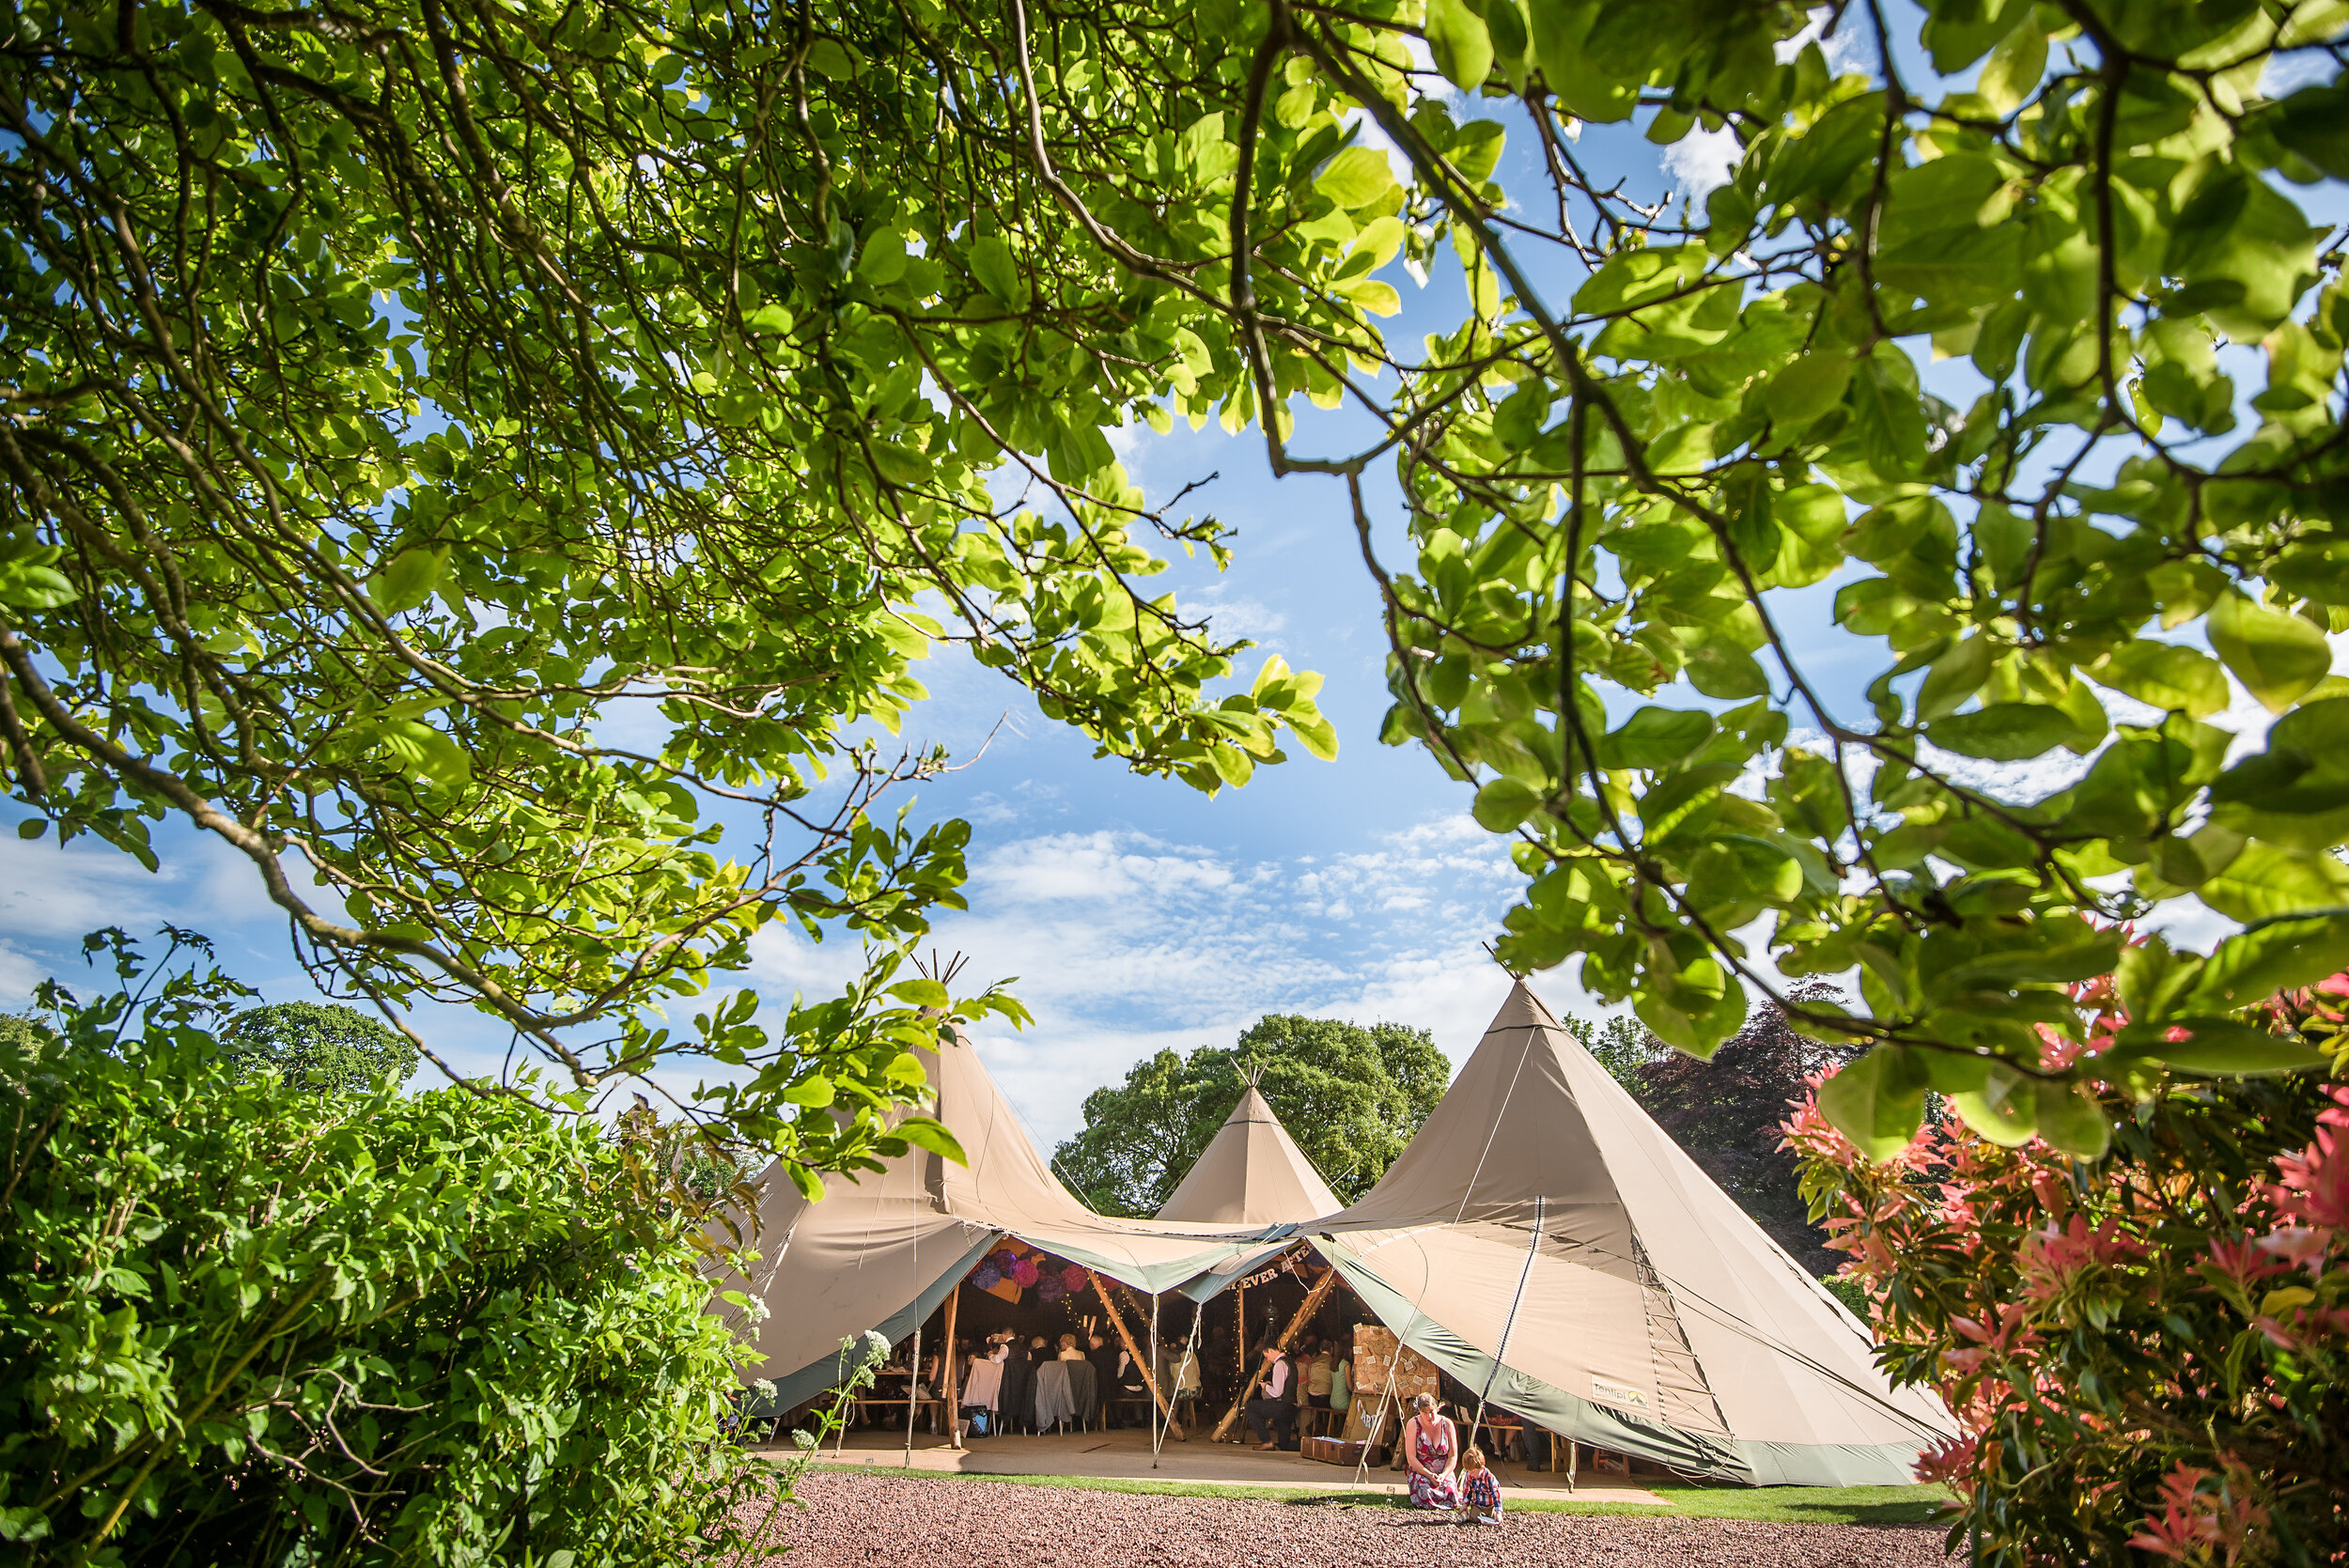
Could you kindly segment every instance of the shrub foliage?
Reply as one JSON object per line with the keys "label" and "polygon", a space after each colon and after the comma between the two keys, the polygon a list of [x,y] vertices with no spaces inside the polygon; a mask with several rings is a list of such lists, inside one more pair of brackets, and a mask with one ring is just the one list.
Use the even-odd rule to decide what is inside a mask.
{"label": "shrub foliage", "polygon": [[[2349,1537],[2349,1087],[2294,1077],[2166,1087],[2142,1100],[2107,1093],[2115,1129],[2109,1151],[2090,1162],[2037,1140],[2002,1147],[1952,1117],[1935,1117],[1896,1158],[1872,1165],[1806,1099],[1786,1129],[1804,1164],[1806,1187],[1849,1260],[1845,1275],[1866,1282],[1890,1367],[1901,1380],[1933,1385],[1959,1416],[1965,1436],[1927,1457],[1921,1472],[1950,1482],[1963,1501],[1952,1545],[1972,1539],[1981,1563],[2032,1566],[2126,1560],[2132,1547],[2179,1563],[2337,1563]],[[2269,1011],[2312,1033],[2330,1032],[2340,1015],[2322,994],[2304,994]],[[2126,1023],[2107,988],[2083,988],[2104,1048]]]}
{"label": "shrub foliage", "polygon": [[504,1094],[318,1094],[269,1074],[244,1078],[206,1026],[215,986],[181,972],[146,1000],[61,1006],[58,1029],[0,1039],[0,1539],[22,1563],[696,1562],[728,1548],[732,1505],[775,1492],[780,1474],[723,1439],[739,1379],[730,1330],[713,1314],[684,1215],[659,1199],[638,1151]]}

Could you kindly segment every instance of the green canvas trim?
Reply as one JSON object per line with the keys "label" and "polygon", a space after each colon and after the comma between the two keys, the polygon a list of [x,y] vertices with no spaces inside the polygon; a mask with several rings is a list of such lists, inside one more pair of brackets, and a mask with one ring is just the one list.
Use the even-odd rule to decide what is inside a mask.
{"label": "green canvas trim", "polygon": [[[1909,1484],[1914,1481],[1913,1466],[1927,1439],[1882,1444],[1793,1444],[1715,1437],[1619,1414],[1503,1364],[1495,1374],[1495,1361],[1447,1327],[1427,1318],[1405,1296],[1330,1238],[1316,1237],[1314,1244],[1386,1326],[1409,1325],[1408,1332],[1398,1331],[1403,1342],[1470,1389],[1483,1389],[1491,1378],[1491,1405],[1535,1421],[1558,1436],[1648,1459],[1682,1472],[1753,1485]],[[1356,1398],[1376,1401],[1379,1392],[1362,1388]]]}
{"label": "green canvas trim", "polygon": [[[1317,1240],[1315,1244],[1374,1312],[1409,1346],[1471,1389],[1483,1389],[1490,1378],[1493,1406],[1532,1420],[1557,1436],[1656,1461],[1681,1471],[1750,1483],[1755,1479],[1750,1467],[1730,1443],[1619,1414],[1520,1372],[1502,1366],[1445,1327],[1418,1312],[1408,1298],[1336,1245]],[[1380,1392],[1366,1388],[1356,1390],[1359,1398],[1376,1403]]]}
{"label": "green canvas trim", "polygon": [[1915,1464],[1924,1445],[1920,1443],[1801,1445],[1742,1440],[1736,1445],[1754,1474],[1754,1484],[1821,1486],[1906,1485],[1916,1483]]}

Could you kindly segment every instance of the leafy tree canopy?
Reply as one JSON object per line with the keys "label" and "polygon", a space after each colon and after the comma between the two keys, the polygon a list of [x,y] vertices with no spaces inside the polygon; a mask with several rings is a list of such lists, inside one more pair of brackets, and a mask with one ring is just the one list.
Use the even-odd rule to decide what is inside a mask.
{"label": "leafy tree canopy", "polygon": [[[704,1104],[743,1134],[826,1165],[888,1153],[876,1109],[910,1092],[942,988],[895,977],[894,944],[958,902],[967,826],[891,819],[876,800],[943,761],[854,743],[850,729],[895,728],[923,691],[911,666],[941,642],[964,645],[1130,767],[1213,791],[1281,758],[1283,735],[1330,754],[1313,677],[1270,660],[1218,692],[1238,649],[1144,585],[1167,546],[1221,553],[1221,528],[1157,510],[1124,475],[1104,436],[1182,379],[1207,406],[1239,382],[1183,323],[1200,305],[1062,236],[1050,178],[1026,154],[1012,20],[927,8],[837,8],[822,21],[702,5],[590,11],[564,3],[268,9],[197,0],[95,12],[36,0],[0,45],[0,709],[12,790],[65,839],[93,832],[150,862],[148,823],[175,813],[246,853],[330,981],[397,1006],[428,993],[477,1001],[588,1088],[665,1054],[701,1058],[733,1080]],[[1204,188],[1230,169],[1212,134],[1175,143],[1197,93],[1119,106],[1137,69],[1213,82],[1230,45],[1216,28],[1132,16],[1073,27],[1055,47],[1046,88],[1113,115],[1140,188],[1090,192],[1154,245],[1205,253]],[[671,1034],[643,1004],[699,994],[773,918],[879,943],[873,970],[844,997],[764,1024],[746,992]]]}
{"label": "leafy tree canopy", "polygon": [[1162,1207],[1237,1104],[1250,1072],[1298,1145],[1340,1198],[1350,1202],[1377,1182],[1441,1097],[1452,1069],[1427,1031],[1387,1022],[1371,1025],[1270,1014],[1245,1032],[1234,1048],[1202,1047],[1184,1058],[1166,1048],[1130,1069],[1124,1083],[1096,1090],[1084,1102],[1085,1128],[1055,1150],[1055,1167],[1095,1208],[1107,1215],[1147,1216]]}
{"label": "leafy tree canopy", "polygon": [[234,1015],[221,1033],[224,1045],[241,1071],[273,1070],[290,1085],[314,1092],[362,1093],[385,1080],[397,1087],[412,1075],[419,1058],[414,1047],[377,1019],[347,1005],[291,1002],[249,1008]]}
{"label": "leafy tree canopy", "polygon": [[[894,979],[894,945],[956,899],[966,829],[874,815],[874,792],[909,771],[846,737],[913,702],[912,659],[955,640],[1132,767],[1214,789],[1328,732],[1304,677],[1273,661],[1221,696],[1234,650],[1142,588],[1158,542],[1223,551],[1215,524],[1174,520],[1117,468],[1104,432],[1128,419],[1221,418],[1350,514],[1394,644],[1387,739],[1427,746],[1527,877],[1501,955],[1521,970],[1565,963],[1679,1050],[1710,1052],[1781,974],[1860,973],[1860,1007],[1793,1012],[1872,1047],[1823,1107],[1865,1149],[1899,1148],[1936,1088],[1983,1135],[2102,1150],[2109,1120],[2040,1036],[2087,1037],[2066,983],[2121,968],[2134,1025],[2105,1067],[2132,1080],[2318,1065],[2319,1054],[2226,1016],[2239,998],[2329,974],[2349,952],[2349,784],[2326,736],[2349,718],[2326,636],[2349,627],[2340,249],[2306,214],[2349,178],[2331,0],[1932,0],[1897,32],[1881,7],[1830,11],[1875,67],[1831,70],[1804,7],[1695,0],[1372,0],[1342,11],[1270,0],[806,9],[392,4],[359,14],[184,3],[21,9],[4,62],[0,638],[11,787],[58,826],[145,852],[145,822],[176,811],[247,852],[316,954],[394,1004],[430,988],[478,998],[584,1082],[682,1052],[732,1073],[708,1108],[804,1164],[870,1159],[942,988]],[[849,994],[763,1027],[746,992],[671,1036],[636,1004],[701,991],[781,917],[884,944]],[[1576,135],[1733,133],[1735,178],[1688,213],[1587,176]],[[1837,705],[1786,634],[1787,592],[1834,581],[1834,620],[1876,660],[1863,712]],[[1410,344],[1381,335],[1396,272],[1450,253],[1467,284],[1456,321]],[[2190,897],[2249,926],[2211,955],[2121,948],[2112,925]],[[2263,750],[2229,762],[2231,682],[2279,716]],[[2052,793],[1999,785],[1997,765],[2041,762],[2077,775]],[[1929,354],[1962,361],[1968,390],[1951,402],[1920,383]],[[344,907],[313,907],[279,865],[303,860]],[[764,828],[739,857],[718,844],[728,812]],[[1364,481],[1393,474],[1399,519]]]}

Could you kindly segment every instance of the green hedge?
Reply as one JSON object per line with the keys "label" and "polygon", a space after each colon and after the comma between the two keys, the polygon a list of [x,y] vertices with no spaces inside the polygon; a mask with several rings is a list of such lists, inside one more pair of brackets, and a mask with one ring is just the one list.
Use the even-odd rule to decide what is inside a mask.
{"label": "green hedge", "polygon": [[592,1125],[562,1121],[512,1098],[457,1090],[319,1096],[268,1077],[243,1082],[209,1031],[201,987],[182,978],[134,1015],[124,999],[65,1013],[62,1032],[0,1039],[0,1558],[31,1563],[272,1564],[688,1562],[735,1550],[733,1506],[778,1494],[783,1474],[725,1440],[737,1374],[728,1327],[712,1315],[682,1217],[639,1194],[636,1158]]}

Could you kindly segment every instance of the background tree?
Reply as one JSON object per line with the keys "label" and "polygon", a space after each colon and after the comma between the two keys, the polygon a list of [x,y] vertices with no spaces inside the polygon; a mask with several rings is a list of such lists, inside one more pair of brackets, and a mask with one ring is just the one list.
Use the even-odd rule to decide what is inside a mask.
{"label": "background tree", "polygon": [[[1743,1029],[1703,1062],[1663,1048],[1633,1071],[1635,1097],[1703,1170],[1765,1231],[1814,1276],[1832,1275],[1845,1260],[1829,1248],[1828,1233],[1812,1220],[1796,1156],[1784,1147],[1783,1126],[1791,1105],[1810,1094],[1809,1079],[1857,1056],[1859,1048],[1812,1039],[1782,1009],[1766,1003],[1750,1014]],[[1790,1001],[1831,1009],[1844,1002],[1830,987],[1812,981],[1791,988]]]}
{"label": "background tree", "polygon": [[1298,1145],[1340,1198],[1350,1202],[1377,1182],[1440,1099],[1451,1079],[1451,1065],[1425,1031],[1390,1022],[1369,1026],[1298,1016],[1268,1015],[1244,1032],[1233,1048],[1202,1047],[1184,1058],[1166,1048],[1130,1069],[1124,1083],[1097,1090],[1084,1101],[1085,1128],[1055,1150],[1054,1163],[1065,1178],[1101,1213],[1135,1216],[1154,1214],[1173,1193],[1238,1102],[1250,1072]]}
{"label": "background tree", "polygon": [[232,1016],[222,1032],[223,1043],[240,1072],[272,1070],[293,1087],[315,1093],[363,1093],[384,1081],[397,1088],[410,1078],[419,1058],[413,1045],[377,1019],[345,1004],[292,1002],[248,1008]]}

